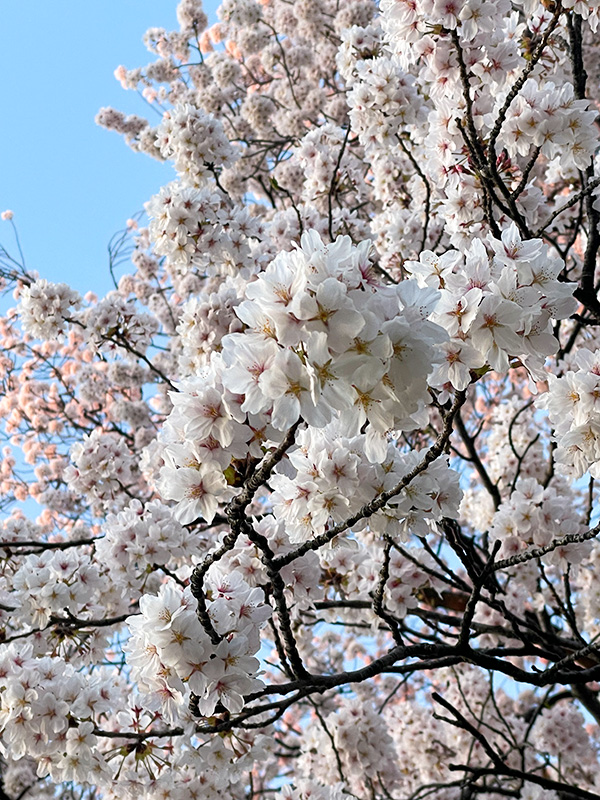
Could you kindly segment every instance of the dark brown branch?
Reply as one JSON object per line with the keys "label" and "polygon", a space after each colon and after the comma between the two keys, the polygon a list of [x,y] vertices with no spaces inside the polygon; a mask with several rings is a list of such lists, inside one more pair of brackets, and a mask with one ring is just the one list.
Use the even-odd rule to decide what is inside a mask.
{"label": "dark brown branch", "polygon": [[97,537],[82,538],[60,542],[46,542],[29,540],[25,541],[5,542],[0,542],[0,549],[4,549],[8,550],[22,548],[29,548],[33,547],[45,550],[64,550],[72,547],[76,547],[95,544],[94,542],[103,538],[102,535]]}
{"label": "dark brown branch", "polygon": [[475,614],[477,604],[480,598],[482,589],[488,576],[493,570],[494,560],[501,546],[501,541],[496,541],[493,546],[492,553],[489,558],[477,580],[467,604],[461,626],[459,637],[457,644],[458,649],[469,647],[470,627]]}
{"label": "dark brown branch", "polygon": [[585,533],[577,534],[569,534],[543,547],[536,547],[522,553],[517,554],[501,561],[496,562],[494,566],[494,571],[500,570],[538,558],[540,558],[548,553],[553,551],[558,548],[570,544],[581,543],[595,538],[600,532],[600,524]]}
{"label": "dark brown branch", "polygon": [[141,732],[125,731],[107,731],[97,728],[93,730],[94,735],[106,738],[121,739],[134,739],[138,741],[144,741],[150,738],[163,738],[179,736],[184,734],[183,728],[177,728],[162,730],[153,730]]}
{"label": "dark brown branch", "polygon": [[274,564],[274,554],[270,547],[267,538],[254,529],[250,522],[244,519],[241,524],[241,529],[251,542],[257,546],[271,582],[273,597],[276,603],[280,629],[284,644],[287,658],[295,676],[299,678],[308,677],[308,673],[303,663],[297,648],[297,644],[292,629],[291,620],[285,597],[285,585],[280,573]]}
{"label": "dark brown branch", "polygon": [[204,589],[204,580],[209,568],[233,548],[241,532],[242,525],[245,518],[245,508],[251,501],[259,487],[267,482],[274,468],[284,457],[286,452],[295,440],[295,433],[302,421],[300,418],[289,430],[282,441],[275,450],[264,458],[245,482],[241,491],[228,505],[226,511],[227,519],[231,527],[230,533],[225,536],[223,543],[216,551],[206,556],[202,563],[195,568],[191,576],[190,582],[192,594],[197,602],[197,617],[214,645],[218,644],[222,637],[218,634],[213,625],[208,611]]}
{"label": "dark brown branch", "polygon": [[[595,202],[590,189],[595,182],[593,161],[591,160],[582,177],[583,189],[586,193],[585,206],[588,224],[587,229],[587,242],[584,256],[579,288],[574,295],[600,321],[600,308],[595,287],[595,278],[597,257],[600,246],[600,212],[594,208]],[[582,20],[580,15],[570,13],[567,17],[567,25],[569,32],[569,51],[576,98],[580,100],[586,100],[586,90],[587,74],[583,63]]]}
{"label": "dark brown branch", "polygon": [[483,484],[493,501],[495,510],[497,510],[502,501],[500,493],[497,484],[493,483],[478,453],[475,443],[475,437],[470,436],[464,424],[460,411],[456,416],[456,429],[460,436],[466,448],[472,463],[480,477]]}

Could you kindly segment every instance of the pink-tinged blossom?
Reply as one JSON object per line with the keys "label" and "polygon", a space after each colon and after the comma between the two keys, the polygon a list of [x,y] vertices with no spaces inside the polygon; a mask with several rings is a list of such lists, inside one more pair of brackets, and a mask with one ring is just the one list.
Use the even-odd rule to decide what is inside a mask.
{"label": "pink-tinged blossom", "polygon": [[272,425],[279,430],[287,430],[302,416],[308,423],[320,427],[330,418],[325,405],[319,403],[313,374],[305,367],[299,357],[291,351],[281,351],[276,357],[271,368],[260,376],[259,387],[273,402]]}
{"label": "pink-tinged blossom", "polygon": [[512,224],[501,233],[501,241],[490,237],[490,243],[494,251],[496,259],[501,263],[508,266],[512,266],[516,262],[521,261],[528,262],[535,259],[540,252],[542,247],[541,239],[536,240],[522,241],[515,223],[510,223]]}
{"label": "pink-tinged blossom", "polygon": [[483,294],[482,290],[477,287],[473,287],[460,296],[450,291],[442,291],[442,296],[436,307],[433,317],[439,324],[443,326],[450,336],[455,336],[468,333],[472,323],[476,317]]}
{"label": "pink-tinged blossom", "polygon": [[65,283],[51,283],[44,279],[40,279],[21,289],[19,311],[25,332],[38,339],[54,338],[62,335],[66,328],[68,319],[73,316],[73,311],[81,305],[81,299],[78,293],[74,291]]}
{"label": "pink-tinged blossom", "polygon": [[434,371],[430,380],[433,386],[443,386],[448,380],[454,388],[460,391],[466,389],[472,380],[471,371],[483,367],[485,363],[485,358],[480,352],[466,342],[458,340],[454,340],[440,344],[443,355],[443,361]]}
{"label": "pink-tinged blossom", "polygon": [[258,335],[247,335],[235,334],[227,337],[223,344],[223,359],[225,367],[222,378],[225,387],[232,392],[245,396],[241,407],[242,411],[252,414],[258,414],[270,407],[270,400],[263,392],[260,385],[260,377],[272,367],[279,350],[276,342]]}
{"label": "pink-tinged blossom", "polygon": [[333,277],[324,280],[317,285],[316,292],[302,293],[294,305],[296,316],[301,319],[306,321],[306,330],[326,333],[328,346],[335,352],[342,352],[347,349],[353,339],[360,331],[364,325],[364,320],[360,313],[354,309],[353,303],[347,296],[345,285]]}
{"label": "pink-tinged blossom", "polygon": [[184,425],[186,436],[195,441],[213,437],[224,448],[231,444],[234,433],[234,423],[224,405],[222,394],[215,389],[197,382],[186,382],[180,385],[179,391],[171,393],[171,398],[177,414],[185,420]]}
{"label": "pink-tinged blossom", "polygon": [[162,468],[160,485],[162,494],[165,499],[176,501],[175,518],[182,524],[187,524],[200,517],[211,523],[217,511],[219,502],[225,500],[230,494],[223,473],[216,469],[212,463],[200,464],[195,467],[181,467],[177,468],[166,466]]}
{"label": "pink-tinged blossom", "polygon": [[166,113],[156,132],[156,144],[163,157],[173,159],[177,172],[189,186],[200,186],[206,179],[209,167],[220,166],[231,166],[239,156],[223,131],[222,123],[211,114],[206,113],[190,104],[180,104],[171,111]]}
{"label": "pink-tinged blossom", "polygon": [[470,336],[475,348],[482,352],[492,368],[502,372],[508,368],[509,356],[517,354],[523,349],[522,341],[515,331],[519,328],[522,313],[518,305],[497,295],[487,295],[480,304],[476,318],[470,330]]}
{"label": "pink-tinged blossom", "polygon": [[352,401],[352,395],[347,383],[338,372],[336,365],[337,360],[328,348],[329,338],[325,332],[314,332],[307,339],[307,359],[316,384],[316,392],[322,398],[323,402],[339,410],[350,407]]}

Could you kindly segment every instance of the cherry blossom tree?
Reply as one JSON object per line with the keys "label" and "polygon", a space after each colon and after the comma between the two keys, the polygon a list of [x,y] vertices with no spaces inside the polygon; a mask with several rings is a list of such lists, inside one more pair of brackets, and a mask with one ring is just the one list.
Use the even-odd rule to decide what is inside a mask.
{"label": "cherry blossom tree", "polygon": [[152,121],[104,107],[96,120],[143,154],[173,163],[174,177],[109,245],[114,290],[101,299],[28,271],[11,241],[12,212],[3,212],[6,247],[0,251],[2,288],[13,296],[0,320],[1,419],[0,799],[253,800],[423,800],[600,798],[600,333],[599,0],[225,0],[211,26],[199,0],[180,0],[177,32],[153,28],[145,36],[152,63],[114,73],[125,89],[140,91],[151,108]]}

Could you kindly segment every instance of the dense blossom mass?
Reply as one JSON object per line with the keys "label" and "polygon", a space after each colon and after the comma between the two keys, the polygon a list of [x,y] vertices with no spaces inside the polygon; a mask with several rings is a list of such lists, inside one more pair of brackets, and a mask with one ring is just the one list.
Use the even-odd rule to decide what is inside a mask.
{"label": "dense blossom mass", "polygon": [[96,119],[137,151],[173,164],[173,177],[110,244],[111,293],[100,299],[28,271],[9,245],[14,214],[4,210],[0,281],[14,298],[1,312],[0,503],[0,799],[253,800],[279,795],[287,800],[600,799],[600,345],[599,256],[600,248],[600,1],[575,0],[224,0],[212,25],[198,0],[179,1],[177,31],[147,30],[148,66],[114,72],[124,89],[139,91],[155,113],[151,121],[104,107]]}

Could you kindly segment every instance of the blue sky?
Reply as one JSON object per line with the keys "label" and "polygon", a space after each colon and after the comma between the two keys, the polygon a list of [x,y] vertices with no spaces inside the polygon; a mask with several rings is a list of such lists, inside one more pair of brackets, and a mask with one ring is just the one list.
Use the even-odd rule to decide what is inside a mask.
{"label": "blue sky", "polygon": [[[96,3],[67,0],[40,1],[5,0],[0,3],[0,68],[3,79],[3,123],[0,127],[0,210],[13,209],[28,267],[51,281],[66,281],[82,292],[89,289],[101,294],[111,289],[106,248],[111,237],[164,184],[174,177],[173,168],[131,151],[118,135],[95,126],[94,118],[100,107],[110,105],[126,112],[146,115],[147,105],[132,92],[125,92],[112,74],[119,63],[131,68],[144,65],[153,59],[141,42],[147,27],[176,28],[176,0],[104,0]],[[10,223],[0,222],[0,240],[11,252],[15,248]],[[204,5],[211,21],[215,21],[216,0],[208,0]]]}

